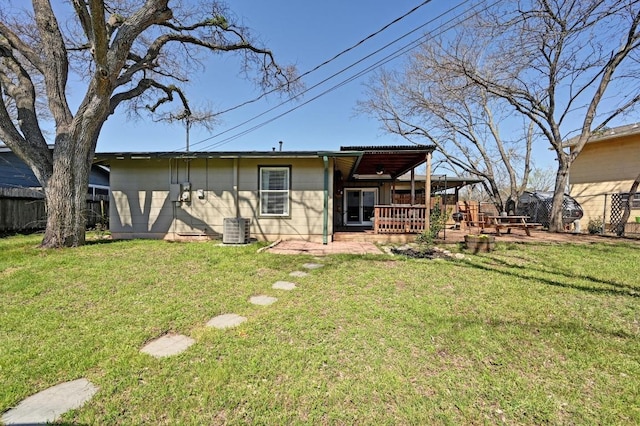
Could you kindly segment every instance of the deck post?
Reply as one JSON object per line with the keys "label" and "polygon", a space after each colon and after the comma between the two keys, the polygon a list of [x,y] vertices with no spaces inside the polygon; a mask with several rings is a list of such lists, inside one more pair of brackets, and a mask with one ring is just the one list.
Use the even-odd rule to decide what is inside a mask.
{"label": "deck post", "polygon": [[329,205],[328,201],[329,195],[329,189],[328,156],[323,156],[324,170],[324,180],[323,207],[323,243],[324,245],[328,244],[328,211]]}
{"label": "deck post", "polygon": [[426,155],[426,165],[425,188],[425,209],[426,207],[425,216],[425,227],[424,231],[430,230],[430,221],[431,199],[431,165],[432,153],[430,150]]}
{"label": "deck post", "polygon": [[411,190],[410,188],[411,195],[410,193],[411,199],[411,205],[415,205],[415,168],[412,168],[410,173],[411,183]]}

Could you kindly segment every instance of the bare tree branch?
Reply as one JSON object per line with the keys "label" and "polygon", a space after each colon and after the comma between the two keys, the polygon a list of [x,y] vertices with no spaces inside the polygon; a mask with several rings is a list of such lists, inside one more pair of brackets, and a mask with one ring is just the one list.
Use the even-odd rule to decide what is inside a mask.
{"label": "bare tree branch", "polygon": [[[530,159],[532,139],[522,136],[517,146],[526,154],[523,158],[507,147],[507,142],[501,136],[500,123],[505,117],[496,118],[497,105],[488,93],[469,84],[464,74],[451,72],[450,65],[436,48],[426,46],[413,54],[402,74],[398,73],[382,72],[375,76],[368,85],[368,101],[360,103],[360,111],[377,116],[388,132],[398,134],[410,140],[424,138],[437,147],[440,154],[459,171],[482,179],[488,195],[501,210],[508,195],[516,199],[526,186],[526,182],[522,182],[516,168],[521,161]],[[523,169],[528,173],[528,165]]]}
{"label": "bare tree branch", "polygon": [[42,73],[43,71],[43,64],[41,59],[32,47],[27,44],[20,39],[19,36],[9,29],[5,24],[0,21],[0,36],[4,37],[11,48],[19,52],[37,69]]}
{"label": "bare tree branch", "polygon": [[[51,247],[81,245],[84,240],[84,214],[89,173],[100,131],[108,116],[125,107],[130,111],[145,110],[154,116],[173,121],[183,116],[191,123],[208,125],[214,121],[212,113],[192,111],[186,88],[188,77],[197,67],[205,54],[224,52],[240,54],[244,61],[243,72],[255,71],[264,87],[271,85],[286,91],[295,80],[292,68],[281,68],[270,51],[253,43],[248,30],[235,25],[225,13],[225,7],[214,0],[174,2],[176,10],[169,8],[169,0],[130,1],[126,0],[74,0],[56,3],[55,13],[50,0],[31,0],[33,12],[22,10],[23,4],[14,7],[22,12],[16,16],[8,12],[15,5],[0,3],[0,136],[4,142],[32,168],[42,186],[47,205],[48,219],[42,246]],[[67,90],[70,73],[79,78],[73,89],[85,93],[76,110],[71,111]],[[55,146],[52,153],[47,145],[39,120],[49,119],[49,113],[55,127]],[[181,114],[166,113],[167,107],[174,100],[179,106]],[[41,100],[47,101],[44,109]]]}
{"label": "bare tree branch", "polygon": [[37,24],[42,40],[41,50],[45,58],[43,69],[43,76],[46,82],[46,90],[50,109],[58,126],[69,126],[73,116],[66,99],[66,87],[68,75],[68,60],[63,38],[57,23],[57,21],[50,4],[48,0],[33,0],[33,5]]}
{"label": "bare tree branch", "polygon": [[[623,82],[638,80],[639,65],[632,53],[640,50],[640,3],[635,0],[614,0],[607,2],[592,0],[576,0],[562,1],[542,0],[524,1],[504,2],[502,8],[488,13],[476,22],[470,22],[470,31],[461,30],[454,48],[445,49],[449,71],[462,73],[474,85],[501,99],[534,123],[556,153],[558,165],[551,224],[552,230],[562,230],[562,197],[567,185],[569,167],[593,132],[638,106],[640,94],[634,93],[606,114],[600,111],[605,96],[614,84],[621,91],[631,86]],[[565,150],[567,135],[574,131],[575,123],[579,123],[579,134],[570,153]]]}

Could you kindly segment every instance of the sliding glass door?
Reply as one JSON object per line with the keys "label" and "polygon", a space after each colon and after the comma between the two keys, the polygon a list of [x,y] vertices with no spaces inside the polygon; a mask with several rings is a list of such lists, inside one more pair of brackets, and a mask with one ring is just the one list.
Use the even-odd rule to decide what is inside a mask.
{"label": "sliding glass door", "polygon": [[344,205],[346,206],[345,213],[345,224],[353,226],[373,226],[374,211],[374,207],[377,201],[377,188],[355,189],[351,188],[349,189],[345,189],[345,196]]}

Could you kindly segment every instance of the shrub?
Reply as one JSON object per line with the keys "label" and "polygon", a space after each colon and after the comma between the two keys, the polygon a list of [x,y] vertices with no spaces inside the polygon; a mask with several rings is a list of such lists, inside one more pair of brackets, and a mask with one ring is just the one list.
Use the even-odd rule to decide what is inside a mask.
{"label": "shrub", "polygon": [[433,244],[433,240],[437,238],[439,233],[445,228],[447,219],[450,211],[441,209],[440,205],[437,203],[430,213],[430,224],[429,229],[425,229],[423,233],[418,235],[417,240],[418,243],[430,245]]}
{"label": "shrub", "polygon": [[588,225],[587,227],[589,234],[594,234],[601,233],[603,230],[604,223],[602,217],[599,216],[599,217],[591,219],[588,221]]}

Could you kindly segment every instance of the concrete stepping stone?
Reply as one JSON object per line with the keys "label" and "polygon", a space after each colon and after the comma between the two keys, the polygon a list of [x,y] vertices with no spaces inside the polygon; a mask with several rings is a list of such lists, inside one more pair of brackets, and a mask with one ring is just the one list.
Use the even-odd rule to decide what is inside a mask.
{"label": "concrete stepping stone", "polygon": [[267,306],[272,304],[276,302],[277,298],[269,296],[263,295],[257,295],[259,296],[254,296],[249,299],[250,303],[257,305]]}
{"label": "concrete stepping stone", "polygon": [[289,275],[295,277],[305,277],[309,274],[307,272],[301,271],[294,271],[289,274]]}
{"label": "concrete stepping stone", "polygon": [[315,263],[306,263],[302,265],[304,268],[309,269],[311,270],[320,268],[324,266],[323,264]]}
{"label": "concrete stepping stone", "polygon": [[195,343],[195,340],[187,336],[174,334],[167,334],[149,343],[142,348],[141,352],[146,353],[157,358],[167,357],[178,354],[184,351],[193,344]]}
{"label": "concrete stepping stone", "polygon": [[247,318],[236,314],[231,313],[227,314],[223,314],[215,317],[208,321],[206,325],[209,327],[213,327],[219,329],[225,329],[235,327],[239,325],[247,320]]}
{"label": "concrete stepping stone", "polygon": [[54,422],[63,414],[70,410],[80,408],[85,402],[89,401],[99,389],[86,379],[82,378],[72,381],[61,383],[26,398],[15,407],[11,409],[2,415],[1,420],[4,424],[11,425],[44,424]]}
{"label": "concrete stepping stone", "polygon": [[294,289],[296,288],[296,284],[292,282],[282,281],[276,281],[272,286],[273,289],[285,290],[289,291]]}

